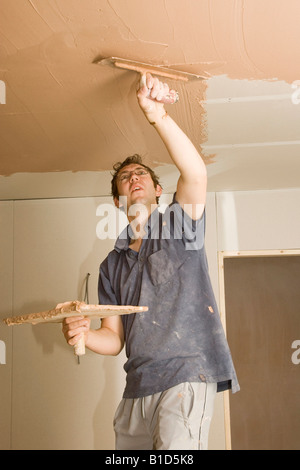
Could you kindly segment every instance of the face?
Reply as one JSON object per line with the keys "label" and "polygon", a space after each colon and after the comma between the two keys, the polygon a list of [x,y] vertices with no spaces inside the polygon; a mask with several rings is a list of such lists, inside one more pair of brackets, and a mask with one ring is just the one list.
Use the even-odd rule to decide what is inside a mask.
{"label": "face", "polygon": [[[119,196],[125,196],[127,199],[127,208],[134,204],[143,204],[147,206],[147,208],[151,206],[151,204],[156,204],[156,198],[160,196],[163,191],[159,185],[155,188],[151,176],[144,167],[138,164],[130,164],[119,171],[117,182]],[[115,198],[114,201],[117,207],[119,207],[119,200]]]}

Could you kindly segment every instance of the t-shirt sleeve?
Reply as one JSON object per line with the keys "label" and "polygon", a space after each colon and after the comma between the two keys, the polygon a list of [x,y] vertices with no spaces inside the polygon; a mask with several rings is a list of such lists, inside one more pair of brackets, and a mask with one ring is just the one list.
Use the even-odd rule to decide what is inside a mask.
{"label": "t-shirt sleeve", "polygon": [[108,257],[100,264],[98,283],[98,294],[99,304],[106,305],[118,305],[115,293],[113,289],[109,278],[108,265]]}
{"label": "t-shirt sleeve", "polygon": [[172,203],[167,208],[163,216],[163,229],[165,232],[166,236],[170,236],[170,238],[178,239],[182,239],[185,246],[186,250],[199,250],[203,248],[205,235],[205,218],[206,220],[205,208],[200,219],[194,220],[187,214],[176,200],[176,194],[175,194]]}

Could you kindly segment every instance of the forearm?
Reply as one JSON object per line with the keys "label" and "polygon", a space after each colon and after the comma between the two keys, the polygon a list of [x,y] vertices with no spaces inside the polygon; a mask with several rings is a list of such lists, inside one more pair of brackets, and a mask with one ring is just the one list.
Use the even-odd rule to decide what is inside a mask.
{"label": "forearm", "polygon": [[166,112],[163,103],[160,102],[164,93],[169,92],[168,84],[167,86],[147,73],[146,79],[138,91],[137,95],[140,106],[150,124],[155,128],[166,147],[170,156],[180,173],[180,177],[177,184],[176,195],[176,199],[183,209],[195,220],[199,219],[202,215],[206,199],[207,177],[206,166],[198,151],[188,137],[175,122]]}
{"label": "forearm", "polygon": [[117,333],[106,327],[102,327],[97,330],[89,330],[86,337],[85,344],[87,348],[96,353],[103,355],[118,355],[121,351],[123,347],[124,343],[122,339]]}
{"label": "forearm", "polygon": [[177,184],[176,193],[176,200],[190,217],[195,220],[200,219],[204,210],[206,199],[207,177],[206,166],[200,155],[190,140],[170,116],[157,114],[153,125],[164,143],[174,163],[180,172],[180,177]]}
{"label": "forearm", "polygon": [[180,172],[182,179],[190,182],[201,179],[206,175],[206,167],[204,162],[199,153],[191,141],[172,118],[165,112],[164,108],[159,112],[150,116],[149,121],[156,130],[166,147],[174,163]]}
{"label": "forearm", "polygon": [[114,316],[112,317],[104,318],[101,324],[101,328],[97,330],[91,330],[90,327],[91,319],[84,317],[69,317],[63,320],[62,331],[69,345],[74,346],[82,337],[84,335],[85,344],[87,348],[99,354],[106,355],[117,355],[122,350],[124,343],[124,338],[122,322],[119,316]]}
{"label": "forearm", "polygon": [[156,129],[167,149],[174,163],[179,170],[182,178],[182,182],[186,183],[201,182],[206,175],[206,167],[204,162],[196,148],[187,136],[167,113],[161,100],[164,95],[169,92],[169,87],[158,80],[157,77],[153,77],[149,74],[146,74],[141,81],[137,95],[140,106],[150,124]]}

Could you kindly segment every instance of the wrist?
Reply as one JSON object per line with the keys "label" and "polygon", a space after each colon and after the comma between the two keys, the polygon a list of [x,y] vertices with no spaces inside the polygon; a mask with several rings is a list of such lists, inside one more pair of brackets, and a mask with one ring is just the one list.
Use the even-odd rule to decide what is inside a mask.
{"label": "wrist", "polygon": [[164,108],[163,111],[163,112],[158,113],[154,115],[146,116],[150,124],[154,126],[154,125],[158,125],[163,123],[164,121],[168,116],[167,110],[166,112]]}
{"label": "wrist", "polygon": [[90,328],[87,332],[86,331],[84,335],[85,337],[85,343],[86,347],[88,347],[89,349],[91,338],[91,331]]}

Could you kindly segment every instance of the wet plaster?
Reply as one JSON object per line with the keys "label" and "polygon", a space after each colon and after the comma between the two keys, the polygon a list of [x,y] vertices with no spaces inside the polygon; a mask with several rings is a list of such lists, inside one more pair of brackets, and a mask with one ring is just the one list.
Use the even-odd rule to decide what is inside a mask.
{"label": "wet plaster", "polygon": [[[198,74],[204,73],[209,76],[225,75],[231,79],[266,80],[270,81],[281,80],[291,83],[300,77],[300,53],[298,37],[298,19],[300,15],[299,1],[217,0],[193,2],[189,0],[132,0],[128,3],[121,0],[65,0],[61,2],[49,0],[21,0],[14,2],[3,0],[0,6],[0,79],[6,83],[7,103],[0,108],[1,141],[0,175],[28,172],[102,171],[110,169],[113,163],[133,153],[141,153],[148,164],[161,165],[172,163],[159,138],[145,120],[135,100],[137,74],[94,64],[95,58],[115,56],[166,66]],[[172,81],[170,85],[179,90],[180,100],[178,104],[168,107],[168,111],[200,150],[207,139],[207,128],[205,104],[208,81],[196,81],[185,84]],[[207,164],[214,162],[214,153],[203,152]]]}

